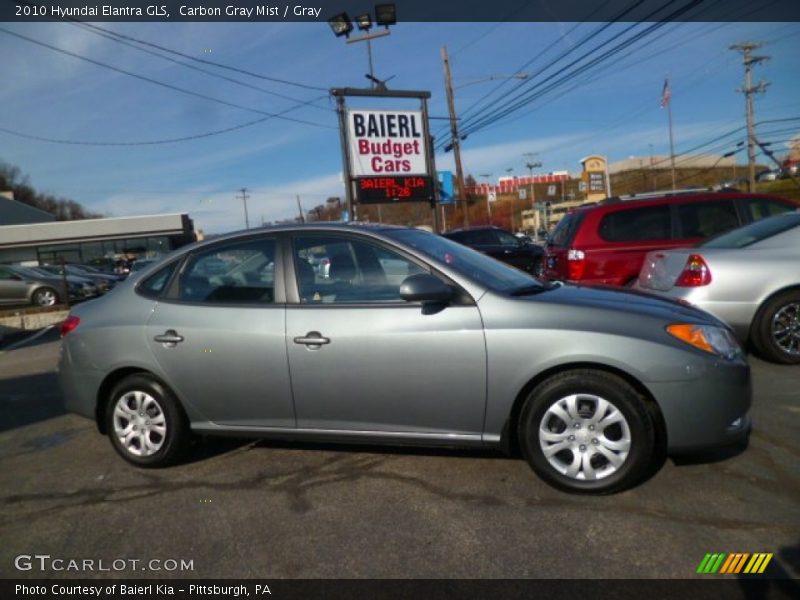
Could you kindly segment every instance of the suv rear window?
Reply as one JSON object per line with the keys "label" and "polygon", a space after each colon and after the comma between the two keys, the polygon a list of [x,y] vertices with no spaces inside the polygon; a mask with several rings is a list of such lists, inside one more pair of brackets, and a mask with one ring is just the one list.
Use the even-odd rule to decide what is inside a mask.
{"label": "suv rear window", "polygon": [[671,238],[671,222],[669,205],[664,204],[657,206],[650,206],[617,211],[608,214],[602,218],[599,229],[600,237],[606,241],[613,242],[643,241],[654,240],[663,240]]}
{"label": "suv rear window", "polygon": [[566,247],[571,244],[577,230],[584,217],[585,212],[574,212],[565,214],[557,225],[548,239],[548,245],[559,247]]}

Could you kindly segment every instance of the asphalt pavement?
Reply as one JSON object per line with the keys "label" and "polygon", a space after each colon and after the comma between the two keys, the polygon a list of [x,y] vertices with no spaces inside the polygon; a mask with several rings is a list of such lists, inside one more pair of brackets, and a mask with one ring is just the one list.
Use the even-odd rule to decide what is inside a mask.
{"label": "asphalt pavement", "polygon": [[[0,577],[87,577],[436,578],[692,578],[706,553],[761,552],[775,553],[767,572],[774,577],[798,577],[800,564],[800,367],[777,366],[752,359],[755,385],[754,429],[748,449],[667,462],[652,478],[635,489],[607,497],[579,497],[555,491],[537,478],[523,460],[485,451],[429,450],[222,440],[199,442],[189,462],[165,470],[140,470],[122,461],[90,420],[64,413],[55,375],[58,347],[57,331],[49,332],[0,354]],[[42,569],[18,570],[20,556],[48,555],[53,559],[94,561],[89,571]]]}

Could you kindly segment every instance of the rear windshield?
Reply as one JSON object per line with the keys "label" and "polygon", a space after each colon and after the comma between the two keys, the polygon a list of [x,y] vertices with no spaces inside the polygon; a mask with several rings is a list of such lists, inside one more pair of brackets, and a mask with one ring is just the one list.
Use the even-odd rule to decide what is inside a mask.
{"label": "rear windshield", "polygon": [[700,245],[701,247],[726,249],[743,248],[777,235],[800,225],[800,212],[780,215],[763,219],[711,239]]}
{"label": "rear windshield", "polygon": [[548,239],[548,244],[554,246],[561,247],[565,247],[570,245],[580,224],[584,218],[585,212],[576,212],[568,213],[561,219]]}

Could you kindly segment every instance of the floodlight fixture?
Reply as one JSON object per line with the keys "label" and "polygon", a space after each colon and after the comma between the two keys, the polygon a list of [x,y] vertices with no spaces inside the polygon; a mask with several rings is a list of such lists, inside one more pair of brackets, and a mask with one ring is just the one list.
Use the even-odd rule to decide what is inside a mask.
{"label": "floodlight fixture", "polygon": [[364,13],[357,16],[355,20],[359,30],[368,31],[372,26],[372,19],[370,13]]}
{"label": "floodlight fixture", "polygon": [[353,26],[346,12],[342,12],[329,19],[328,22],[334,34],[338,37],[344,36],[349,38],[349,34],[353,31]]}
{"label": "floodlight fixture", "polygon": [[396,9],[396,5],[393,3],[386,3],[384,4],[379,4],[375,5],[375,20],[378,26],[385,26],[388,30],[388,26],[396,24],[397,20]]}

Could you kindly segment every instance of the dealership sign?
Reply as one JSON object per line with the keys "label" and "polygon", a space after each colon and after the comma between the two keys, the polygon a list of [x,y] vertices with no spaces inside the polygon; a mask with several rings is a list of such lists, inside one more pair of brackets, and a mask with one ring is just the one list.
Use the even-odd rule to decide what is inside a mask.
{"label": "dealership sign", "polygon": [[396,111],[388,110],[372,110],[350,109],[347,113],[347,138],[351,175],[355,181],[356,198],[362,203],[376,203],[429,200],[433,198],[433,180],[428,171],[428,152],[425,142],[422,111],[409,110]]}

